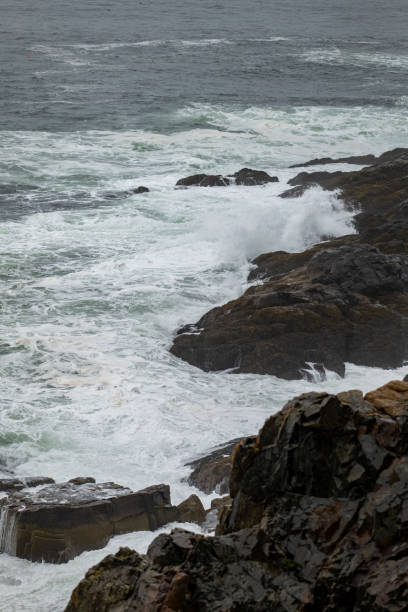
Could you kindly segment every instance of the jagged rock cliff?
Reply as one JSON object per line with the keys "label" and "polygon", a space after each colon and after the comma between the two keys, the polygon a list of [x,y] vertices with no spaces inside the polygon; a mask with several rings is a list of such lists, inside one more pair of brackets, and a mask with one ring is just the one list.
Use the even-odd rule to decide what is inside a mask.
{"label": "jagged rock cliff", "polygon": [[232,503],[224,508],[215,537],[205,537],[178,529],[154,539],[145,557],[125,547],[90,569],[73,593],[66,612],[104,611],[199,612],[265,611],[344,612],[403,612],[408,604],[408,382],[394,381],[364,396],[356,389],[338,394],[310,393],[294,398],[278,413],[267,420],[257,437],[242,441],[235,449],[230,484]]}

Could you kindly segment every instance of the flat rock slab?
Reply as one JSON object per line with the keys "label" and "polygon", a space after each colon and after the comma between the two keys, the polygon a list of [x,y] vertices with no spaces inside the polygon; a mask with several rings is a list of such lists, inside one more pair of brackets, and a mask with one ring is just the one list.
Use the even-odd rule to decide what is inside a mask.
{"label": "flat rock slab", "polygon": [[7,502],[3,504],[0,525],[0,551],[25,559],[58,563],[66,562],[86,550],[98,549],[104,547],[112,536],[137,530],[153,530],[164,524],[176,520],[178,515],[177,508],[170,505],[170,490],[168,485],[162,484],[134,492],[129,489],[110,482],[97,484],[90,482],[79,484],[69,482],[50,485],[34,492],[17,492],[10,494]]}

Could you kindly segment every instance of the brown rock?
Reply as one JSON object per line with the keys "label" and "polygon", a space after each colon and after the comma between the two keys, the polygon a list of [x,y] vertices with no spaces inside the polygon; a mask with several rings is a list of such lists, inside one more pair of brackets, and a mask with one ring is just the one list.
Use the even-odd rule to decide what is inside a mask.
{"label": "brown rock", "polygon": [[206,517],[206,513],[201,501],[197,495],[193,494],[177,506],[178,514],[178,521],[183,522],[202,523]]}
{"label": "brown rock", "polygon": [[3,512],[2,520],[3,524],[0,550],[9,554],[35,561],[45,561],[55,563],[66,562],[84,551],[102,548],[113,535],[139,530],[154,529],[166,523],[177,519],[177,509],[170,505],[170,494],[168,485],[153,486],[135,493],[114,483],[92,484],[84,484],[62,483],[48,486],[33,494],[15,494],[10,496]]}
{"label": "brown rock", "polygon": [[394,380],[379,388],[371,392],[366,394],[365,399],[373,404],[378,409],[393,417],[408,415],[408,382]]}
{"label": "brown rock", "polygon": [[210,493],[216,491],[222,495],[229,492],[229,477],[231,469],[231,459],[234,448],[239,439],[231,441],[201,458],[186,464],[194,468],[187,480],[190,485],[196,487],[206,493]]}

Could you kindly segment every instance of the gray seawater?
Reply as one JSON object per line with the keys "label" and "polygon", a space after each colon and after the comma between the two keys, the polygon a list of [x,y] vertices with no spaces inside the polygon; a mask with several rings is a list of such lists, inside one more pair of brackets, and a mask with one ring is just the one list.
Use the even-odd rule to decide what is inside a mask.
{"label": "gray seawater", "polygon": [[[0,461],[22,476],[45,474],[61,480],[84,474],[138,488],[159,482],[170,482],[175,503],[192,492],[182,479],[187,473],[183,463],[222,441],[252,433],[292,395],[311,389],[371,388],[406,373],[406,368],[391,372],[348,364],[345,381],[330,372],[326,381],[283,381],[273,377],[202,372],[168,354],[172,336],[179,325],[194,321],[212,307],[242,293],[252,257],[269,250],[301,250],[328,234],[338,235],[352,231],[350,216],[334,196],[315,188],[296,201],[276,197],[292,174],[287,165],[318,156],[379,152],[408,144],[408,19],[405,2],[310,0],[262,1],[102,1],[0,0],[0,252]],[[0,611],[62,611],[72,589],[88,567],[122,544],[144,551],[153,536],[149,532],[116,537],[104,550],[86,553],[64,566],[33,564],[0,553]],[[281,182],[263,187],[174,190],[176,179],[197,171],[230,173],[246,165],[277,174]],[[126,198],[125,191],[144,183],[151,193]]]}

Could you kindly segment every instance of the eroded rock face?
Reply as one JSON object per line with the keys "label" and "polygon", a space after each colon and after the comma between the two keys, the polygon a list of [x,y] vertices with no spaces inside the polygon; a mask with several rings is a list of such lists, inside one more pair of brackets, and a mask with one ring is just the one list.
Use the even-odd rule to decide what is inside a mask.
{"label": "eroded rock face", "polygon": [[402,612],[408,603],[408,417],[408,382],[394,381],[365,396],[357,390],[336,394],[310,393],[294,398],[278,413],[267,420],[257,437],[241,441],[234,454],[230,486],[233,504],[224,504],[216,537],[205,537],[178,529],[154,539],[145,557],[124,548],[90,570],[72,594],[67,612],[80,612],[91,609],[141,612],[147,610],[194,612],[256,611],[315,612],[347,611]]}
{"label": "eroded rock face", "polygon": [[[261,255],[254,260],[256,267],[250,274],[250,280],[261,280],[265,284],[249,288],[243,296],[205,314],[193,327],[198,333],[191,334],[188,327],[180,328],[170,352],[205,371],[231,369],[235,371],[274,375],[289,379],[305,377],[312,363],[344,375],[345,362],[388,368],[400,367],[408,356],[407,332],[408,328],[407,274],[408,236],[408,150],[397,150],[383,155],[378,163],[358,171],[343,173],[323,173],[322,185],[327,189],[338,189],[347,206],[358,210],[354,222],[359,233],[325,242],[302,253],[275,252]],[[313,182],[318,181],[314,172]]]}
{"label": "eroded rock face", "polygon": [[140,530],[153,530],[178,518],[178,509],[170,504],[170,491],[168,485],[158,485],[136,492],[113,483],[94,484],[91,479],[76,479],[83,482],[71,482],[46,486],[34,493],[25,491],[13,493],[3,505],[0,523],[0,550],[9,554],[34,561],[45,561],[55,563],[66,562],[86,550],[102,548],[113,535]]}

